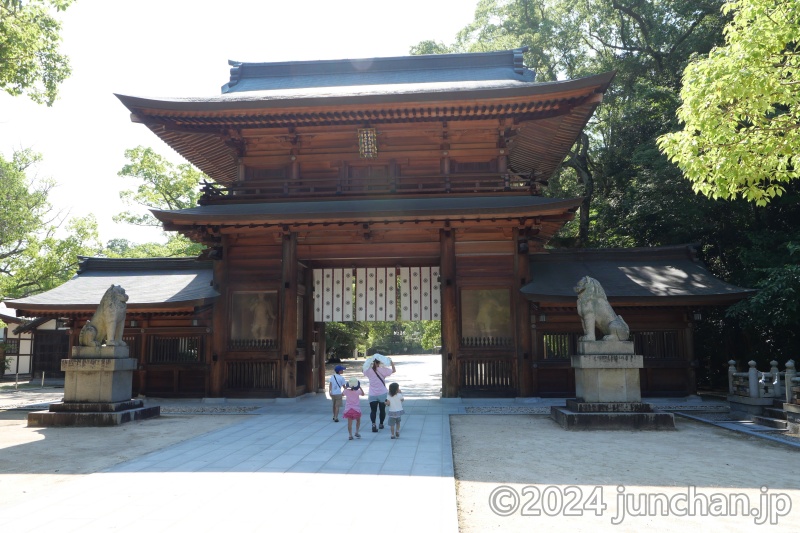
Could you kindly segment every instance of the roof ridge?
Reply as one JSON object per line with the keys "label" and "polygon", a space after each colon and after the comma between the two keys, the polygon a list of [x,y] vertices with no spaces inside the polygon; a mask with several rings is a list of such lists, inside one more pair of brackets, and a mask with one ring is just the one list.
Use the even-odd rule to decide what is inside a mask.
{"label": "roof ridge", "polygon": [[271,79],[322,76],[355,76],[371,73],[398,73],[418,71],[472,70],[494,68],[507,68],[521,76],[530,71],[524,67],[523,56],[529,47],[521,47],[516,49],[487,52],[469,53],[435,54],[364,58],[270,62],[248,62],[228,60],[230,67],[230,80],[222,88],[222,93],[229,92],[244,79]]}

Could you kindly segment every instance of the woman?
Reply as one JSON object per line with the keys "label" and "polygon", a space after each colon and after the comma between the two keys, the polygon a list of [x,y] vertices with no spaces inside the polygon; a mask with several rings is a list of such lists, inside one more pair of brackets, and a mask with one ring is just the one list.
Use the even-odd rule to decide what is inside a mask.
{"label": "woman", "polygon": [[[369,381],[368,399],[370,407],[370,417],[372,424],[372,432],[378,432],[378,429],[384,429],[384,422],[386,415],[386,409],[385,402],[387,398],[388,390],[385,383],[385,378],[393,374],[396,370],[393,361],[390,360],[391,365],[391,369],[385,367],[380,360],[375,359],[372,364],[363,374]],[[376,427],[376,412],[380,407],[379,427]]]}

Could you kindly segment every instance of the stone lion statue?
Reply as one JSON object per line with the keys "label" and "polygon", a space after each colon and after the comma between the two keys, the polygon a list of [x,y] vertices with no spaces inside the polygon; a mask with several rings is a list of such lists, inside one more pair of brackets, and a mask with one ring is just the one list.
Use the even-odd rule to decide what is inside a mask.
{"label": "stone lion statue", "polygon": [[585,341],[596,341],[595,330],[599,329],[604,335],[603,340],[616,340],[625,341],[629,339],[630,329],[621,316],[615,314],[600,283],[595,279],[585,275],[578,283],[574,289],[578,296],[577,302],[578,312],[581,319],[584,335],[579,339]]}
{"label": "stone lion statue", "polygon": [[105,292],[96,311],[92,317],[82,328],[79,337],[79,345],[94,347],[105,345],[110,346],[123,346],[127,344],[122,340],[128,297],[124,289],[118,285],[113,285]]}

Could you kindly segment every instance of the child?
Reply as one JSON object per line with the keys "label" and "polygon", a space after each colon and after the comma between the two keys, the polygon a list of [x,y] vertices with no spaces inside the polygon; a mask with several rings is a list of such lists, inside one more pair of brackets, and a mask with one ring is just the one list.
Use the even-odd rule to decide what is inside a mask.
{"label": "child", "polygon": [[342,390],[346,385],[346,381],[342,374],[345,367],[341,365],[337,365],[334,369],[334,373],[329,380],[329,391],[333,405],[333,422],[339,422],[338,414],[342,404]]}
{"label": "child", "polygon": [[404,413],[403,407],[404,397],[399,388],[399,384],[395,382],[396,383],[391,383],[388,389],[388,396],[386,400],[386,404],[388,408],[388,422],[391,432],[391,439],[399,438],[400,434],[399,429],[400,427],[401,417]]}
{"label": "child", "polygon": [[356,427],[355,438],[361,439],[360,431],[360,422],[362,413],[360,403],[360,396],[365,395],[364,390],[360,387],[360,383],[355,377],[351,377],[349,381],[349,386],[343,392],[345,400],[345,408],[343,417],[348,420],[348,426],[349,440],[353,440],[352,425],[354,419],[356,422]]}

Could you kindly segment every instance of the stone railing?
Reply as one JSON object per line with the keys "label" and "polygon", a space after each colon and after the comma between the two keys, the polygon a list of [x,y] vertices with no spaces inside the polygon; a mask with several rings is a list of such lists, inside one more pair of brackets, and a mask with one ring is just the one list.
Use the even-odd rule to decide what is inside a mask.
{"label": "stone railing", "polygon": [[728,402],[732,413],[736,412],[753,418],[763,414],[765,409],[773,407],[777,402],[781,404],[796,402],[800,383],[796,376],[793,360],[788,361],[784,372],[779,371],[777,361],[770,361],[771,369],[767,372],[757,371],[755,361],[749,361],[747,372],[736,372],[735,361],[731,360],[728,368],[729,388]]}
{"label": "stone railing", "polygon": [[730,359],[728,372],[729,382],[729,395],[753,398],[766,398],[783,399],[786,393],[788,402],[788,394],[792,387],[786,385],[792,382],[786,379],[788,373],[794,379],[794,361],[787,362],[787,369],[785,373],[778,370],[778,362],[774,360],[770,362],[771,367],[769,372],[762,372],[757,370],[755,361],[748,361],[749,368],[747,372],[736,372],[736,362]]}
{"label": "stone railing", "polygon": [[786,403],[800,405],[800,377],[796,376],[795,361],[791,360],[786,363],[785,380],[785,391]]}

